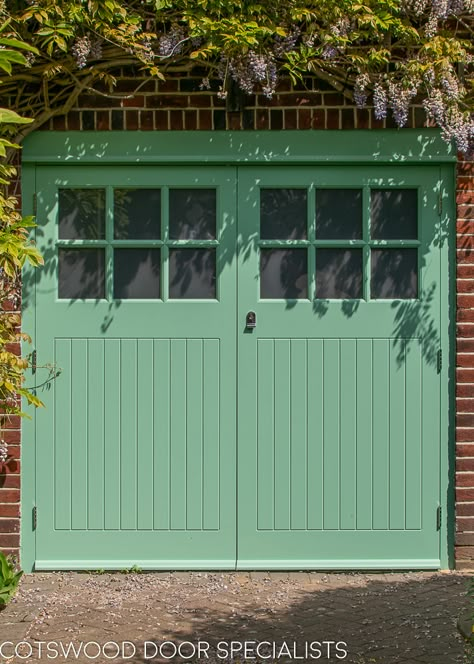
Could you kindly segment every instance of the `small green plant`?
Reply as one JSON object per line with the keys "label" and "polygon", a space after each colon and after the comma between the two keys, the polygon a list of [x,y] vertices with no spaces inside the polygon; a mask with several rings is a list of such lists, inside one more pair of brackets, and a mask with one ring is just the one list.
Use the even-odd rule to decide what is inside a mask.
{"label": "small green plant", "polygon": [[0,608],[4,607],[13,597],[15,594],[21,577],[23,573],[22,571],[16,571],[13,561],[5,556],[1,551],[0,553]]}
{"label": "small green plant", "polygon": [[122,575],[123,574],[139,574],[143,571],[138,565],[134,564],[131,568],[125,568],[121,570]]}

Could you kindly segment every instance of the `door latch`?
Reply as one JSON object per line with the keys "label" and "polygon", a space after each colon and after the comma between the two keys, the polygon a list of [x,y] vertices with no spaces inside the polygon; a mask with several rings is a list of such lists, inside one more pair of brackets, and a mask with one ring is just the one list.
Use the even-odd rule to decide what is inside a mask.
{"label": "door latch", "polygon": [[246,318],[246,327],[247,329],[251,329],[256,327],[256,313],[252,311],[251,311],[247,313]]}

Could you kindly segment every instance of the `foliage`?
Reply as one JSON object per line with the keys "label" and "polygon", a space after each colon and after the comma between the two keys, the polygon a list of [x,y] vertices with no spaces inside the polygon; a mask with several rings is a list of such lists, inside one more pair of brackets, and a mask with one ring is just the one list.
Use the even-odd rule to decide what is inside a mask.
{"label": "foliage", "polygon": [[0,553],[0,608],[8,603],[12,598],[16,592],[20,579],[23,573],[22,571],[16,571],[13,561],[5,556],[1,551]]}
{"label": "foliage", "polygon": [[[38,251],[28,239],[29,230],[34,226],[32,217],[22,217],[18,210],[18,202],[15,196],[8,195],[7,187],[16,175],[16,169],[4,161],[8,150],[17,150],[19,146],[5,137],[6,130],[12,126],[30,124],[31,120],[21,117],[11,109],[0,108],[0,197],[0,405],[2,418],[11,414],[22,414],[19,401],[20,396],[25,397],[28,403],[38,406],[42,403],[36,396],[23,386],[25,370],[29,363],[29,358],[20,356],[16,350],[21,341],[31,341],[27,335],[19,331],[20,316],[12,312],[18,305],[20,298],[20,275],[22,267],[27,261],[34,266],[40,265],[43,261]],[[23,65],[27,62],[20,50],[37,51],[13,37],[0,37],[0,69],[10,75],[13,65]],[[8,460],[8,452],[5,443],[0,439],[0,464]],[[0,556],[0,564],[5,584],[7,564]],[[7,27],[5,23],[0,29],[0,35],[4,34]],[[0,604],[2,601],[2,589],[0,576]]]}
{"label": "foliage", "polygon": [[269,97],[274,93],[280,76],[287,75],[297,82],[309,73],[324,79],[360,106],[373,105],[377,118],[383,118],[390,111],[399,127],[406,124],[409,105],[416,99],[424,106],[428,119],[442,128],[446,141],[455,140],[461,151],[468,152],[474,143],[473,108],[474,0],[282,0],[275,2],[263,0],[44,0],[5,1],[2,12],[6,23],[4,53],[23,40],[34,50],[26,53],[27,65],[13,60],[11,78],[0,87],[17,112],[32,116],[35,121],[20,132],[20,138],[53,115],[68,112],[81,92],[90,91],[111,97],[116,79],[124,67],[139,67],[162,79],[171,72],[199,69],[203,72],[203,87],[209,86],[209,79],[219,79],[222,97],[226,95],[230,82],[235,81],[245,93],[260,90]]}

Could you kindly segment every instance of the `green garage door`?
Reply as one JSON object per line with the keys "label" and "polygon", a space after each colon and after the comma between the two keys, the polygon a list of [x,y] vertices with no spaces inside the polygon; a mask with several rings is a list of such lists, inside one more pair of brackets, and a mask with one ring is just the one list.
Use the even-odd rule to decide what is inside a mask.
{"label": "green garage door", "polygon": [[37,172],[39,243],[48,261],[37,282],[36,339],[40,362],[53,359],[61,374],[42,395],[47,407],[36,416],[36,568],[120,568],[135,564],[150,568],[257,568],[440,567],[440,545],[436,514],[440,498],[440,379],[437,368],[440,343],[440,263],[437,184],[439,168],[201,167],[101,166],[40,167]]}

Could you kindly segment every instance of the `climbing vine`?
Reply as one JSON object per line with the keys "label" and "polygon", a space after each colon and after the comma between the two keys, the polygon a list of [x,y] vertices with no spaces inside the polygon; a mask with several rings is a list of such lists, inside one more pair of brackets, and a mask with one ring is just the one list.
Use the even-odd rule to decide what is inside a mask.
{"label": "climbing vine", "polygon": [[213,80],[219,81],[219,94],[225,97],[232,80],[247,94],[258,90],[269,97],[273,96],[281,76],[290,76],[295,82],[310,74],[325,80],[360,107],[372,106],[378,119],[391,115],[400,128],[407,123],[409,105],[416,101],[422,104],[430,122],[440,127],[446,140],[455,141],[460,152],[470,152],[474,141],[473,111],[474,0],[309,0],[282,0],[278,2],[239,0],[135,0],[131,2],[112,0],[28,0],[24,2],[2,2],[1,11],[8,36],[20,39],[37,50],[26,54],[26,63],[13,63],[12,75],[0,85],[0,94],[17,112],[33,117],[33,123],[21,129],[19,139],[53,115],[66,113],[74,104],[79,94],[85,91],[114,96],[114,84],[125,67],[137,67],[152,76],[163,78],[176,71],[201,71],[203,89]]}

